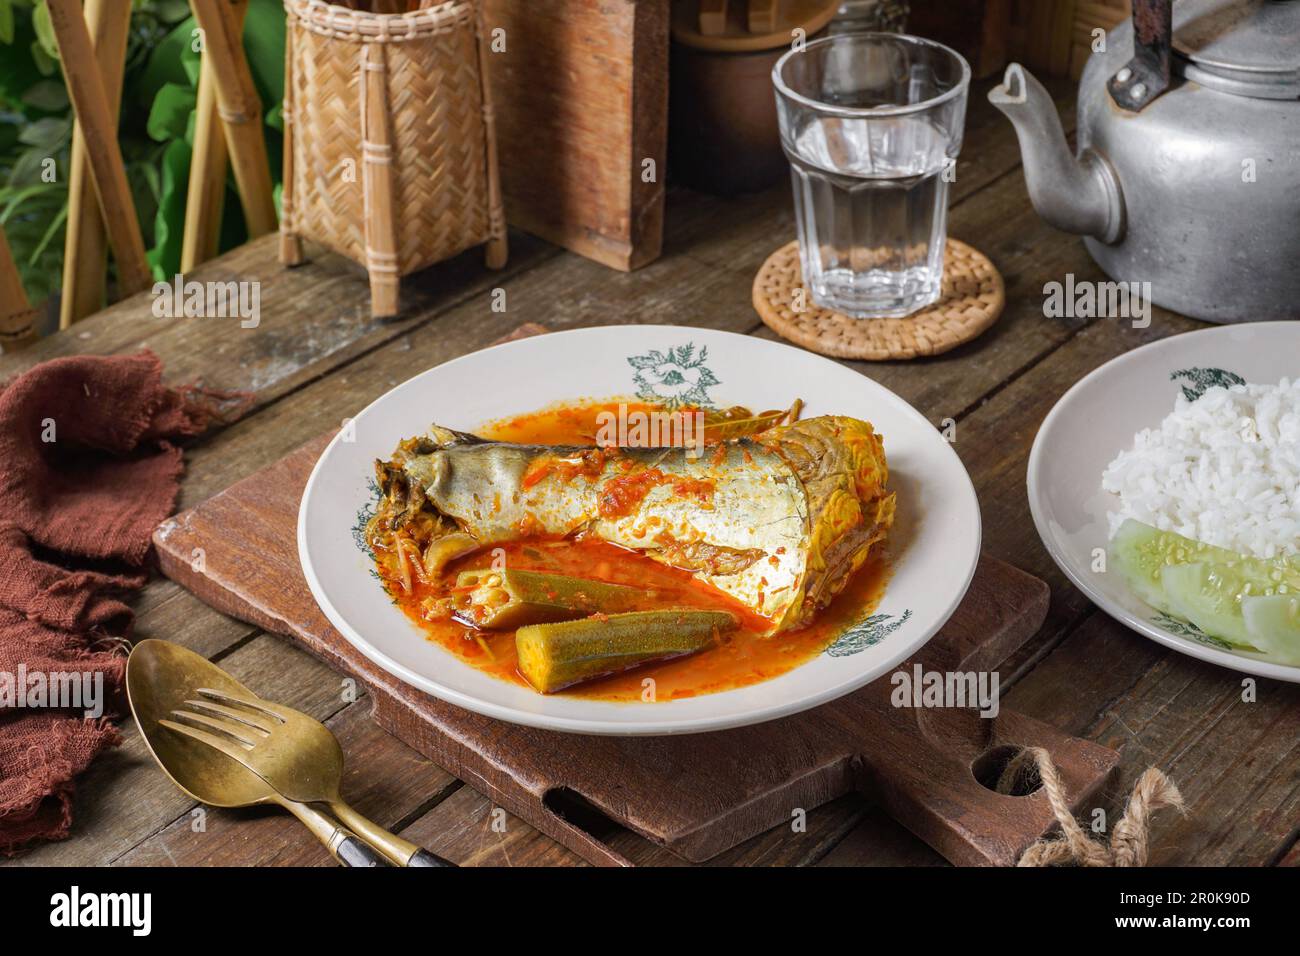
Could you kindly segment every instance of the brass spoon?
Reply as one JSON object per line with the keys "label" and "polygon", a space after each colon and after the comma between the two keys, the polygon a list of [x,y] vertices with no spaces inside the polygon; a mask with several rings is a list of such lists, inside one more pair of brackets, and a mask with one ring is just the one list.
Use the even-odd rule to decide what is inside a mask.
{"label": "brass spoon", "polygon": [[127,685],[135,708],[135,685],[131,675],[138,659],[139,683],[167,683],[175,688],[163,706],[150,711],[156,737],[165,735],[175,748],[184,743],[186,751],[201,751],[254,776],[294,813],[297,806],[324,817],[310,805],[324,803],[338,819],[397,866],[454,866],[450,863],[376,825],[343,802],[338,792],[343,770],[343,754],[334,735],[323,725],[299,711],[262,700],[207,659],[175,644],[148,639],[136,645],[128,662]]}
{"label": "brass spoon", "polygon": [[383,856],[314,807],[284,797],[257,774],[212,747],[166,730],[164,718],[194,695],[196,686],[202,683],[236,695],[252,696],[242,685],[202,657],[172,643],[148,639],[136,645],[129,658],[126,673],[127,692],[133,715],[149,750],[173,783],[190,797],[208,805],[228,808],[277,803],[295,815],[326,847],[339,864],[350,867],[370,867],[390,865]]}

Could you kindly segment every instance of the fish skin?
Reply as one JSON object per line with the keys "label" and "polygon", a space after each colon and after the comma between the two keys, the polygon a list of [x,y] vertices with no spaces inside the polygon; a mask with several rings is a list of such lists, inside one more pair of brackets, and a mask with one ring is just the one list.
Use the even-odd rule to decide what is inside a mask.
{"label": "fish skin", "polygon": [[[609,456],[598,473],[571,475],[548,473],[525,489],[524,476],[540,459],[575,460],[592,448],[496,443],[434,427],[429,433],[436,450],[407,458],[402,465],[409,480],[421,487],[430,505],[483,547],[518,539],[526,534],[567,535],[581,530],[600,539],[663,559],[656,537],[666,532],[675,542],[701,542],[726,549],[762,551],[761,557],[739,570],[720,575],[697,569],[691,573],[772,621],[771,633],[806,622],[814,604],[824,603],[844,582],[832,582],[828,597],[823,556],[811,552],[827,533],[809,513],[810,501],[825,501],[830,486],[841,525],[845,503],[857,516],[856,498],[865,495],[858,472],[874,470],[883,496],[884,455],[869,425],[855,420],[822,418],[770,430],[757,440],[742,438],[709,447],[698,458],[685,448],[605,449]],[[654,486],[627,515],[601,515],[601,497],[608,481],[626,473],[631,469],[657,468],[672,480]],[[825,475],[812,472],[836,455],[808,455],[808,449],[838,448],[842,427],[864,429],[870,440],[865,454],[878,452],[881,459],[851,473],[831,467]],[[851,562],[836,561],[836,576],[860,566],[868,548],[884,533],[849,540]],[[675,495],[672,483],[682,479],[713,482],[711,500]],[[787,440],[797,459],[794,465],[780,453]],[[862,457],[861,441],[854,442],[856,456]],[[835,531],[838,541],[845,541],[842,528]],[[892,494],[886,516],[892,521]]]}

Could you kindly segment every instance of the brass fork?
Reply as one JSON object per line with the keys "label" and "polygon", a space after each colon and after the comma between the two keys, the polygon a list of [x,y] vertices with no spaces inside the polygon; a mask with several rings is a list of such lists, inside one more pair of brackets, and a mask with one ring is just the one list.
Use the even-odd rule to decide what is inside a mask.
{"label": "brass fork", "polygon": [[158,724],[214,748],[251,770],[287,799],[308,804],[325,804],[338,820],[398,866],[455,866],[426,850],[387,831],[355,811],[340,798],[339,787],[343,771],[343,754],[335,736],[325,725],[301,712],[251,696],[246,698],[221,690],[197,687],[194,698],[185,700],[182,706],[170,711],[175,720],[161,719]]}

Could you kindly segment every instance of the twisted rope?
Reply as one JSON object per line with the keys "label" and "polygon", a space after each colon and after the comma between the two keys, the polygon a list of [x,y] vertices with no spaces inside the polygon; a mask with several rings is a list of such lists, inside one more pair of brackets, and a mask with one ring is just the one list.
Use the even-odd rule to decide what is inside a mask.
{"label": "twisted rope", "polygon": [[1036,769],[1054,815],[1061,828],[1061,837],[1040,839],[1025,851],[1017,865],[1023,867],[1044,867],[1071,863],[1082,866],[1101,867],[1140,867],[1146,864],[1149,853],[1150,817],[1157,810],[1169,807],[1185,812],[1184,802],[1176,785],[1157,768],[1148,768],[1139,778],[1131,794],[1123,816],[1113,830],[1109,844],[1090,837],[1071,813],[1059,772],[1045,749],[1035,747],[1022,749],[1005,767],[995,787],[997,793],[1012,794],[1017,783],[1031,768]]}

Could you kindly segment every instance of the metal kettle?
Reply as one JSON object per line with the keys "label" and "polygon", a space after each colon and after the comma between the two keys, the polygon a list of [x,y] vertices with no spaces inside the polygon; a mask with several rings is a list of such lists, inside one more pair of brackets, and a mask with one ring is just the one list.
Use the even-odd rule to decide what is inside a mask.
{"label": "metal kettle", "polygon": [[1133,0],[1132,19],[1113,30],[1089,60],[1081,79],[1078,103],[1078,156],[1070,153],[1054,104],[1043,86],[1019,64],[1012,64],[988,99],[1016,125],[1029,195],[1038,214],[1055,227],[1083,235],[1091,256],[1112,279],[1148,283],[1155,304],[1194,317],[1220,323],[1300,318],[1300,0]]}

